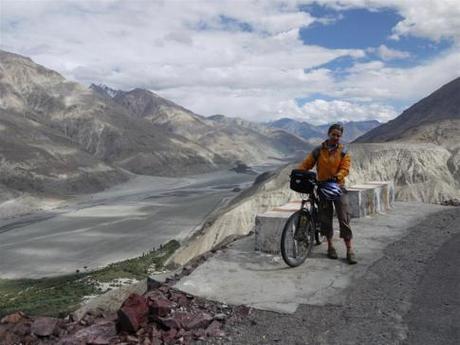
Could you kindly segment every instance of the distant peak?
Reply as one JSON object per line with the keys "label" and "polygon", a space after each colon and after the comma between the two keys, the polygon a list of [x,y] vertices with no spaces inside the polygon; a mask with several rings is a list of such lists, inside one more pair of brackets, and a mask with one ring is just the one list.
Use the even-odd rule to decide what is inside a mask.
{"label": "distant peak", "polygon": [[142,96],[146,95],[151,96],[157,96],[155,93],[147,89],[141,88],[135,88],[131,90],[126,93],[138,96]]}
{"label": "distant peak", "polygon": [[100,83],[98,84],[92,83],[89,88],[96,92],[107,96],[111,98],[113,98],[118,94],[124,91],[114,89],[104,84]]}

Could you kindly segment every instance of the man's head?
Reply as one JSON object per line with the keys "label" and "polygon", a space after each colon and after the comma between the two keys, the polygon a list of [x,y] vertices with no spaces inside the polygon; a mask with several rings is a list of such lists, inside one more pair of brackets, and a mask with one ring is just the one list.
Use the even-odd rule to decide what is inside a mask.
{"label": "man's head", "polygon": [[337,144],[339,141],[341,136],[342,136],[344,129],[342,125],[338,123],[335,123],[330,126],[328,131],[329,143],[333,144]]}

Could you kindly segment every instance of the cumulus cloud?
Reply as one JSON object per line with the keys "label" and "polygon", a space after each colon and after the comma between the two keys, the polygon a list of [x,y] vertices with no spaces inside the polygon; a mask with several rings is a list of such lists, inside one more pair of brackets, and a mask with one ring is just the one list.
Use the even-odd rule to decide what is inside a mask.
{"label": "cumulus cloud", "polygon": [[396,110],[392,107],[384,104],[374,103],[360,103],[337,100],[327,101],[322,99],[318,99],[307,103],[300,107],[295,102],[290,102],[283,104],[283,112],[287,112],[295,114],[295,118],[314,124],[319,124],[342,121],[343,122],[352,120],[357,121],[375,119],[381,122],[386,122],[397,115]]}
{"label": "cumulus cloud", "polygon": [[451,39],[459,43],[460,41],[460,2],[457,0],[440,0],[436,1],[430,0],[318,0],[318,3],[340,10],[354,8],[381,9],[395,9],[403,17],[393,29],[392,39],[399,39],[400,37],[410,35],[427,38],[437,41],[444,39]]}
{"label": "cumulus cloud", "polygon": [[[62,73],[68,78],[87,84],[94,82],[107,84],[112,87],[124,89],[139,87],[150,89],[200,114],[207,115],[218,113],[260,121],[283,116],[298,116],[316,123],[323,121],[325,112],[337,120],[351,120],[373,118],[383,121],[396,114],[396,110],[384,103],[395,99],[407,102],[414,100],[453,78],[459,71],[458,49],[454,47],[444,55],[412,68],[387,68],[387,61],[407,58],[409,53],[392,49],[383,44],[370,49],[332,49],[319,46],[306,45],[299,39],[299,29],[316,23],[331,24],[331,17],[317,18],[299,9],[299,5],[314,1],[248,0],[243,4],[232,0],[213,1],[209,0],[196,1],[118,1],[43,0],[28,2],[26,7],[22,1],[3,1],[0,10],[1,48],[32,57],[37,62]],[[338,8],[362,7],[374,9],[392,8],[404,18],[393,29],[393,38],[409,35],[428,37],[434,40],[442,38],[457,39],[459,14],[455,3],[448,0],[435,2],[419,0],[415,7],[413,1],[379,0],[360,0],[322,1],[328,5]],[[337,77],[331,69],[319,67],[341,57],[351,57],[354,66],[345,70],[344,77]],[[312,96],[319,93],[338,99],[331,101],[313,101],[302,107],[296,106],[295,98]],[[382,60],[362,62],[369,54]],[[332,21],[341,19],[340,12]],[[433,17],[427,21],[429,12]]]}
{"label": "cumulus cloud", "polygon": [[392,49],[383,44],[376,48],[368,48],[367,51],[375,54],[383,60],[404,59],[410,57],[410,53],[409,52]]}
{"label": "cumulus cloud", "polygon": [[443,54],[424,63],[408,68],[401,68],[387,67],[382,61],[376,61],[355,64],[349,71],[350,73],[345,80],[339,82],[335,91],[333,92],[336,97],[344,97],[351,100],[370,101],[405,101],[409,104],[414,102],[434,91],[446,83],[460,76],[460,49],[454,48]]}

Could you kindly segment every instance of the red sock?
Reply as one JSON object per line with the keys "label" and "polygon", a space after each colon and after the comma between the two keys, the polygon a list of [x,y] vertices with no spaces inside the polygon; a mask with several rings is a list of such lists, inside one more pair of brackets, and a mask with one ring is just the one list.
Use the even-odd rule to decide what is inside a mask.
{"label": "red sock", "polygon": [[332,243],[332,238],[327,238],[328,248],[329,246],[329,248],[333,246]]}

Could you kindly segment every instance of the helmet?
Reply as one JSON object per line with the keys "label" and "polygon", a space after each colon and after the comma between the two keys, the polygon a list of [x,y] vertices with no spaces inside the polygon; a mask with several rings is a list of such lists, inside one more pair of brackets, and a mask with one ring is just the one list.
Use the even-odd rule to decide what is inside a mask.
{"label": "helmet", "polygon": [[339,199],[342,194],[342,191],[339,185],[335,182],[329,181],[325,181],[327,182],[322,182],[320,183],[318,189],[319,196],[327,200],[335,200]]}

